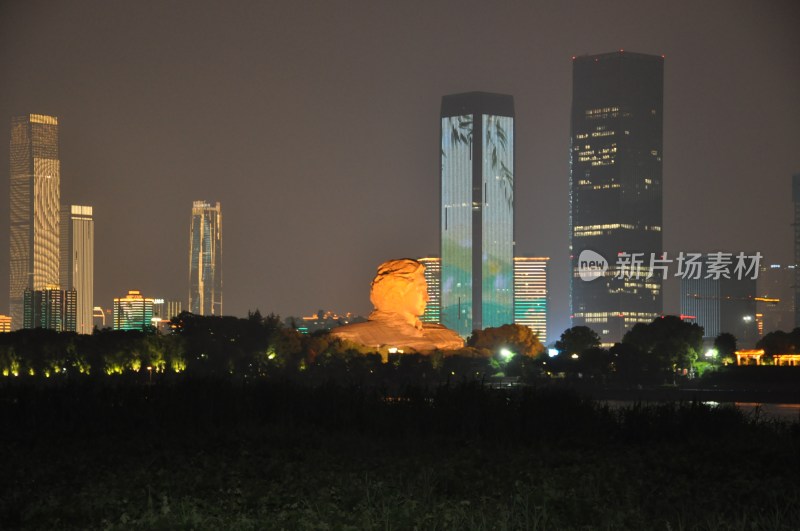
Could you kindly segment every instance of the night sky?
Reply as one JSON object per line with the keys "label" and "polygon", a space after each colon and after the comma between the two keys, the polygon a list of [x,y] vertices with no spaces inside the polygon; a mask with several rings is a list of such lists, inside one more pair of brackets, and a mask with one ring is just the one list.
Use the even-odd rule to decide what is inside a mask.
{"label": "night sky", "polygon": [[[551,256],[551,338],[568,326],[568,159],[572,56],[623,50],[665,55],[664,154],[664,243],[667,251],[759,251],[775,264],[793,260],[791,175],[800,171],[800,5],[797,1],[607,2],[370,1],[270,2],[41,2],[20,0],[0,2],[0,164],[4,184],[0,189],[0,313],[8,312],[8,152],[10,116],[32,113],[54,114],[60,121],[62,202],[95,207],[95,303],[104,307],[131,288],[146,295],[187,300],[189,224],[192,200],[221,201],[223,216],[224,313],[242,316],[250,309],[302,316],[320,309],[369,313],[368,286],[378,263],[391,258],[439,254],[439,110],[441,95],[478,90],[513,94],[516,107],[516,254]],[[678,293],[667,292],[664,311],[678,312]]]}

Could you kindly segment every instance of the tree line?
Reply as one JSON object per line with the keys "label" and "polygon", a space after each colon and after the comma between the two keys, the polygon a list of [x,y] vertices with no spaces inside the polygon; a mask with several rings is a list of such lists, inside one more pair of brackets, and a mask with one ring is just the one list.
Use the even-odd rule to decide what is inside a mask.
{"label": "tree line", "polygon": [[[390,353],[342,341],[323,331],[305,335],[285,324],[274,314],[263,316],[256,310],[244,318],[194,315],[185,311],[171,320],[171,333],[99,330],[88,336],[40,329],[0,334],[0,372],[4,377],[37,378],[94,377],[114,376],[151,381],[170,377],[297,378],[313,382],[331,380],[349,382],[411,381],[436,383],[454,379],[489,379],[493,377],[516,377],[523,381],[559,377],[663,383],[692,371],[701,372],[732,360],[737,341],[730,333],[718,336],[712,355],[703,351],[703,328],[674,316],[665,316],[648,323],[637,323],[626,333],[622,341],[609,348],[601,348],[599,336],[588,327],[576,326],[565,331],[556,343],[557,355],[549,355],[534,332],[525,326],[507,325],[473,332],[462,350],[424,354]],[[800,350],[800,328],[790,333],[774,332],[766,335],[759,343],[769,354]]]}

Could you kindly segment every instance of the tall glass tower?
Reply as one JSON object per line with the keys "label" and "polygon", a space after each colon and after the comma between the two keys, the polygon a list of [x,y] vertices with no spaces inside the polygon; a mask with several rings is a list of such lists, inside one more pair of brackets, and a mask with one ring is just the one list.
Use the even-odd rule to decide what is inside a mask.
{"label": "tall glass tower", "polygon": [[[573,59],[573,90],[571,119],[570,224],[571,284],[571,310],[573,326],[588,326],[600,335],[603,344],[608,345],[621,340],[625,332],[637,322],[649,322],[662,313],[662,279],[659,272],[648,278],[651,253],[657,259],[662,257],[662,143],[663,57],[621,52],[579,57]],[[620,252],[641,253],[645,264],[637,278],[617,278],[616,258]],[[583,252],[600,254],[608,263],[608,270],[597,278],[584,280],[579,274],[579,260]],[[584,254],[587,264],[594,255]]]}
{"label": "tall glass tower", "polygon": [[22,328],[24,321],[24,294],[26,289],[37,291],[57,288],[59,284],[59,226],[60,180],[59,143],[58,119],[53,116],[32,114],[11,118],[10,151],[10,253],[9,302],[13,328]]}
{"label": "tall glass tower", "polygon": [[800,173],[792,175],[792,194],[794,206],[794,241],[795,273],[795,280],[794,284],[795,292],[794,296],[795,320],[794,327],[800,327]]}
{"label": "tall glass tower", "polygon": [[441,323],[466,337],[474,330],[513,323],[514,181],[514,105],[512,95],[472,92],[442,97],[441,113]]}
{"label": "tall glass tower", "polygon": [[60,285],[63,290],[75,290],[77,298],[75,331],[82,334],[91,334],[93,330],[93,301],[94,231],[93,210],[91,206],[71,205],[63,205],[61,211],[60,229],[61,233],[60,276]]}
{"label": "tall glass tower", "polygon": [[213,205],[204,201],[193,201],[190,232],[190,254],[189,258],[190,278],[189,312],[199,315],[222,315],[222,276],[221,261],[222,255],[221,232],[221,209],[219,201]]}

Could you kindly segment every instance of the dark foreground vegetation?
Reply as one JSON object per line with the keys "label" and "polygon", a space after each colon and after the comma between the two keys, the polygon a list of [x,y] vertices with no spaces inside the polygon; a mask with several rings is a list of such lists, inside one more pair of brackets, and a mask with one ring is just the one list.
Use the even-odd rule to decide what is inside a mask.
{"label": "dark foreground vegetation", "polygon": [[379,388],[327,383],[312,386],[282,381],[245,381],[194,378],[147,383],[83,379],[40,385],[31,380],[15,379],[0,388],[0,528],[51,529],[764,529],[800,529],[800,426],[747,417],[735,409],[684,402],[613,410],[566,391],[527,387],[508,392],[489,389],[478,382],[405,389],[389,398]]}

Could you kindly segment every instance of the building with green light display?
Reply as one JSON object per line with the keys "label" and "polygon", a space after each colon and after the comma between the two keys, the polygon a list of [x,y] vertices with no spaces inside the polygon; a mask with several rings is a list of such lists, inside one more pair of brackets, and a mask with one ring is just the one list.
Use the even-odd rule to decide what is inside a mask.
{"label": "building with green light display", "polygon": [[115,298],[113,304],[113,326],[114,330],[137,330],[144,331],[152,329],[153,325],[154,305],[154,299],[143,297],[138,290],[130,290],[125,297]]}
{"label": "building with green light display", "polygon": [[514,183],[514,103],[511,95],[478,92],[447,95],[442,98],[440,135],[441,143],[441,324],[466,337],[474,330],[513,323]]}

